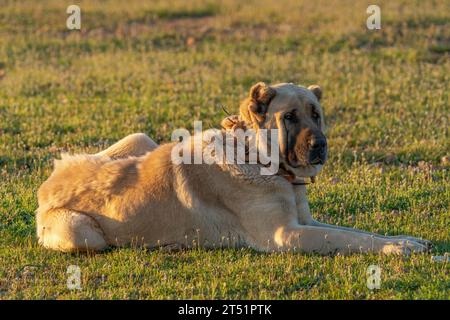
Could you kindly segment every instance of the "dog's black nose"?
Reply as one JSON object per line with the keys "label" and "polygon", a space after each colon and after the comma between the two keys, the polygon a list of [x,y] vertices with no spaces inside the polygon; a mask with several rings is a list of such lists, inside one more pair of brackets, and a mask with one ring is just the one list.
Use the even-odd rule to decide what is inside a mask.
{"label": "dog's black nose", "polygon": [[309,144],[310,148],[309,153],[309,163],[313,165],[318,164],[324,164],[326,160],[327,154],[327,143],[326,138],[322,137],[311,137]]}
{"label": "dog's black nose", "polygon": [[326,139],[319,137],[312,137],[310,140],[310,150],[319,150],[323,149],[327,146],[327,142]]}

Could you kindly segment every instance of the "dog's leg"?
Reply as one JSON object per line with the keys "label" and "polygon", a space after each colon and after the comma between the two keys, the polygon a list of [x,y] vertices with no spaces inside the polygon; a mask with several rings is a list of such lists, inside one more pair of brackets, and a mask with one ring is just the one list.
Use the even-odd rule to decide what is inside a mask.
{"label": "dog's leg", "polygon": [[159,146],[150,138],[146,135],[142,133],[136,133],[128,136],[122,139],[111,146],[105,150],[101,151],[96,155],[105,155],[113,159],[124,158],[131,156],[140,156],[145,154],[148,152],[153,150]]}
{"label": "dog's leg", "polygon": [[103,236],[103,232],[97,222],[87,215],[72,210],[64,209],[56,209],[46,212],[38,213],[37,218],[37,232],[40,244],[47,248],[65,252],[90,251],[99,251],[104,249],[108,246]]}
{"label": "dog's leg", "polygon": [[380,237],[386,239],[396,241],[394,240],[399,240],[412,241],[420,243],[430,249],[432,248],[432,244],[430,241],[419,238],[414,237],[405,235],[391,236],[386,236],[373,233],[366,231],[348,227],[332,225],[328,224],[322,223],[316,220],[314,220],[308,225],[319,227],[329,228],[337,230],[342,230],[361,233],[363,234],[367,234],[367,235]]}
{"label": "dog's leg", "polygon": [[298,219],[300,224],[305,225],[309,225],[314,221],[312,216],[307,198],[307,194],[306,187],[303,185],[295,185],[293,186],[296,199],[295,198],[296,203]]}
{"label": "dog's leg", "polygon": [[302,185],[295,185],[294,188],[296,199],[297,210],[299,223],[303,225],[307,225],[319,227],[328,228],[339,230],[343,230],[351,232],[355,232],[387,239],[396,240],[401,240],[418,242],[424,245],[429,248],[433,247],[430,241],[410,236],[401,235],[397,236],[385,236],[365,231],[347,227],[333,225],[322,223],[314,219],[311,214],[307,198],[306,187]]}
{"label": "dog's leg", "polygon": [[323,254],[325,255],[338,253],[344,255],[358,253],[371,253],[398,254],[409,254],[413,252],[421,253],[427,250],[426,246],[414,241],[399,239],[388,239],[358,232],[313,226],[299,225],[294,226],[280,227],[275,231],[274,239],[277,251],[298,250],[302,252]]}

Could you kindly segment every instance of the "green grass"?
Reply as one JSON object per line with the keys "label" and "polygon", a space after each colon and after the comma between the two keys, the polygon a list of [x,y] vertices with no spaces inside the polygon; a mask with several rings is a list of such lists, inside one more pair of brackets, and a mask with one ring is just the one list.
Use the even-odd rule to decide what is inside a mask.
{"label": "green grass", "polygon": [[[450,250],[449,167],[440,158],[450,155],[450,141],[448,132],[450,63],[448,45],[450,41],[450,1],[379,1],[382,13],[382,30],[370,31],[365,28],[367,1],[327,1],[184,1],[79,1],[82,12],[82,31],[70,31],[65,28],[66,8],[72,1],[0,1],[0,204],[0,299],[35,298],[206,298],[329,299],[450,299],[450,265],[431,261],[431,255],[442,255]],[[432,240],[435,244],[434,253],[407,257],[367,256],[334,257],[294,254],[261,254],[248,250],[189,251],[176,253],[143,250],[138,248],[114,249],[101,254],[71,255],[47,251],[36,245],[34,212],[37,207],[36,190],[52,171],[52,160],[62,152],[95,152],[130,133],[145,132],[159,142],[168,141],[173,129],[181,127],[192,129],[194,119],[204,120],[204,127],[216,127],[224,115],[218,105],[222,104],[234,112],[251,85],[258,81],[320,84],[324,90],[324,104],[331,158],[317,182],[308,189],[313,215],[324,222],[355,227],[385,234],[408,234]],[[382,268],[381,289],[372,291],[366,287],[366,269],[373,263]],[[82,290],[73,291],[66,288],[68,265],[81,266]]]}

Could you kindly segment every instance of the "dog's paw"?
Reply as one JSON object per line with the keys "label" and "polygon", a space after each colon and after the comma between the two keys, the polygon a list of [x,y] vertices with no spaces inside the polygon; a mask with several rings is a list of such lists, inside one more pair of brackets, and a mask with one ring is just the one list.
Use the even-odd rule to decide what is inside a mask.
{"label": "dog's paw", "polygon": [[384,245],[382,249],[382,253],[387,254],[405,255],[408,256],[413,253],[425,253],[429,251],[426,245],[415,241],[404,239],[400,239],[400,240],[389,242]]}
{"label": "dog's paw", "polygon": [[433,246],[432,242],[428,240],[423,239],[405,235],[400,235],[396,236],[389,237],[389,238],[394,240],[397,241],[397,240],[410,241],[416,242],[423,245],[427,248],[427,252],[428,251],[432,250]]}

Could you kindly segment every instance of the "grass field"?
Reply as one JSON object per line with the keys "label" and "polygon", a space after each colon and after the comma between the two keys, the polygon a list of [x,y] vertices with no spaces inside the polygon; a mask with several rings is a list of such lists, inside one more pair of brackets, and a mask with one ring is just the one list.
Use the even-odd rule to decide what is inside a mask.
{"label": "grass field", "polygon": [[[367,1],[214,1],[76,1],[81,8],[81,32],[66,29],[66,9],[73,1],[0,1],[0,299],[94,299],[229,298],[257,299],[450,299],[450,264],[431,261],[431,255],[442,255],[450,250],[449,169],[449,157],[450,1],[377,1],[381,8],[382,29],[370,31],[366,27]],[[34,213],[37,207],[36,190],[52,171],[52,160],[62,152],[96,152],[130,133],[145,132],[159,142],[169,141],[173,128],[192,128],[194,120],[204,120],[204,126],[217,127],[224,114],[219,104],[234,112],[250,87],[257,81],[320,84],[324,90],[323,106],[325,110],[330,159],[318,181],[307,190],[314,216],[324,222],[355,227],[385,234],[408,234],[432,240],[436,249],[430,254],[407,257],[377,256],[326,257],[296,254],[262,254],[249,250],[191,251],[169,253],[132,248],[111,250],[101,254],[73,255],[47,251],[36,245]],[[366,286],[366,269],[371,263],[381,267],[381,289],[371,291]],[[82,290],[68,290],[66,269],[70,264],[81,267]]]}

